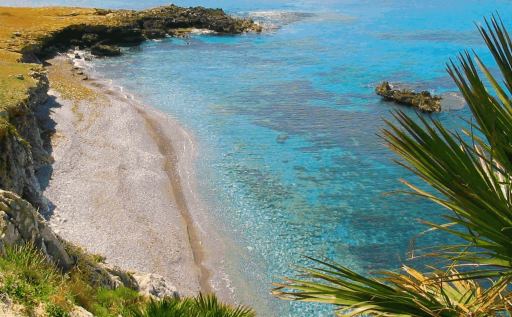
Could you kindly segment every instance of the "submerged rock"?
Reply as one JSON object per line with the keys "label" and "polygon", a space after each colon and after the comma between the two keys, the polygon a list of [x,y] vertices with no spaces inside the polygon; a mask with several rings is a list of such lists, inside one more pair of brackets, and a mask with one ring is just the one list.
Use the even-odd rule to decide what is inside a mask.
{"label": "submerged rock", "polygon": [[460,92],[456,91],[452,92],[446,92],[441,95],[442,99],[441,104],[442,110],[445,111],[459,110],[465,107],[466,103],[466,102],[463,96]]}
{"label": "submerged rock", "polygon": [[431,113],[434,112],[441,112],[441,103],[442,97],[434,95],[427,91],[423,91],[418,93],[408,89],[394,89],[392,85],[389,82],[385,81],[379,85],[375,88],[376,93],[381,96],[387,101],[392,101],[396,103],[410,106],[414,107],[423,112]]}
{"label": "submerged rock", "polygon": [[277,136],[276,141],[278,143],[282,144],[286,142],[288,140],[289,136],[288,134],[284,133],[285,134],[281,134]]}

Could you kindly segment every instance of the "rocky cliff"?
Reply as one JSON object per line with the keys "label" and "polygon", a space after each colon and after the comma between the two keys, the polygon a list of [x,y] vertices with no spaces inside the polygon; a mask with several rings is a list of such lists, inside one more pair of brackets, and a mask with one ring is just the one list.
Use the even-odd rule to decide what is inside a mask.
{"label": "rocky cliff", "polygon": [[53,261],[60,268],[65,271],[69,270],[74,263],[72,259],[66,250],[63,241],[58,238],[47,225],[45,221],[32,205],[15,194],[11,192],[0,190],[0,253],[5,253],[5,247],[10,247],[16,244],[30,243],[39,249]]}
{"label": "rocky cliff", "polygon": [[51,163],[51,157],[48,152],[44,149],[40,130],[34,112],[39,105],[45,102],[48,97],[47,93],[48,89],[48,80],[45,74],[41,71],[37,72],[33,71],[31,74],[37,82],[35,86],[31,87],[28,91],[28,97],[19,105],[16,115],[11,115],[7,123],[9,127],[0,137],[0,188],[9,191],[16,193],[29,202],[43,214],[48,211],[47,203],[42,195],[39,183],[35,175],[35,170],[43,165]]}

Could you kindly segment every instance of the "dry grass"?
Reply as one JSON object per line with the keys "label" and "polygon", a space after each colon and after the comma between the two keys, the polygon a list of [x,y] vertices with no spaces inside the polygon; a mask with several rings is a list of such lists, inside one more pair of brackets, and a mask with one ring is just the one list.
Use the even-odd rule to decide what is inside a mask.
{"label": "dry grass", "polygon": [[[27,102],[29,89],[36,86],[37,81],[30,76],[31,71],[41,68],[38,64],[20,63],[22,56],[22,52],[33,50],[54,33],[72,25],[86,24],[93,25],[117,25],[121,23],[117,16],[113,14],[104,14],[95,9],[61,7],[39,8],[24,8],[0,7],[0,117],[7,117],[17,115],[19,111]],[[65,91],[67,95],[74,95],[77,91],[81,97],[90,94],[81,88],[67,86],[64,80],[58,80],[58,76],[56,76],[57,81],[54,85],[56,90]],[[0,135],[6,132],[0,124]]]}

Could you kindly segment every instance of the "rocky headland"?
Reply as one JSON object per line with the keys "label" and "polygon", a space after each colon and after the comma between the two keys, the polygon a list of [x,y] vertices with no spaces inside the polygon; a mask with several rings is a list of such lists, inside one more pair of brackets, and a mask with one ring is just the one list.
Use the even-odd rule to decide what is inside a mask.
{"label": "rocky headland", "polygon": [[[64,272],[71,271],[78,266],[89,272],[96,286],[113,289],[121,285],[154,296],[167,296],[174,293],[176,284],[187,293],[208,290],[207,272],[201,265],[202,254],[191,221],[176,165],[179,157],[168,143],[174,141],[169,135],[155,139],[155,134],[172,135],[161,128],[166,117],[115,97],[93,84],[80,84],[87,76],[64,64],[62,58],[56,61],[65,74],[57,72],[50,76],[43,61],[72,47],[79,47],[101,56],[114,56],[121,53],[119,45],[136,45],[145,40],[183,34],[194,29],[206,29],[219,33],[239,34],[245,32],[258,32],[262,29],[251,20],[231,17],[219,9],[183,8],[172,5],[142,11],[69,8],[22,8],[0,7],[0,253],[16,244],[29,243],[42,252]],[[102,261],[92,261],[93,257],[74,244],[96,243],[98,236],[104,243],[95,249],[113,256],[115,264],[128,264],[123,270]],[[133,177],[146,175],[150,180],[161,179],[162,193],[148,188],[137,188]],[[164,246],[158,233],[151,239],[145,233],[158,223],[173,242]],[[63,222],[71,223],[74,219],[50,219],[59,213],[85,221],[65,226]],[[154,211],[146,216],[140,212],[146,209],[143,198],[154,202]],[[138,145],[117,142],[131,138],[142,145],[132,154],[124,155]],[[159,268],[163,275],[136,273],[140,269]],[[60,104],[57,118],[53,116],[48,104]],[[47,171],[56,171],[52,176],[63,177],[52,184]],[[79,166],[90,162],[102,162],[102,166]],[[75,184],[65,183],[74,180],[68,177],[83,177]],[[156,254],[146,256],[143,252],[152,248]],[[125,192],[121,197],[112,182]],[[126,138],[118,133],[125,131],[133,134]],[[71,243],[62,238],[61,234],[75,241]],[[102,128],[113,130],[102,135]],[[71,170],[83,175],[66,174]],[[134,239],[122,239],[129,233]],[[115,190],[110,192],[93,185]],[[95,151],[95,157],[84,155]],[[102,217],[103,221],[95,221],[94,217]],[[132,263],[122,256],[135,259]],[[73,76],[71,81],[61,76]],[[117,246],[115,253],[107,251]],[[148,162],[141,168],[141,160]],[[66,193],[58,191],[72,188]],[[164,256],[171,260],[165,263]],[[46,197],[45,188],[51,198]]]}

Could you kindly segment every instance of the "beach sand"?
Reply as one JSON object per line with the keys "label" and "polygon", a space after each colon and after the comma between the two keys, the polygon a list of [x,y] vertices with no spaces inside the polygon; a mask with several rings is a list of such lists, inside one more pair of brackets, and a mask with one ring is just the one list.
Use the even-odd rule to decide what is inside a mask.
{"label": "beach sand", "polygon": [[49,77],[53,87],[50,91],[51,100],[40,111],[39,115],[43,120],[51,141],[49,142],[55,162],[50,168],[39,172],[45,195],[53,207],[47,218],[51,226],[64,238],[83,247],[88,251],[105,256],[107,263],[119,266],[123,269],[160,274],[175,286],[180,294],[187,295],[211,291],[210,280],[211,274],[204,264],[205,254],[201,238],[201,227],[196,225],[191,207],[198,203],[189,201],[195,197],[193,186],[193,161],[196,155],[196,145],[190,133],[167,115],[137,102],[103,82],[96,80],[83,80],[84,75],[76,70],[66,56],[60,56],[48,61]]}

